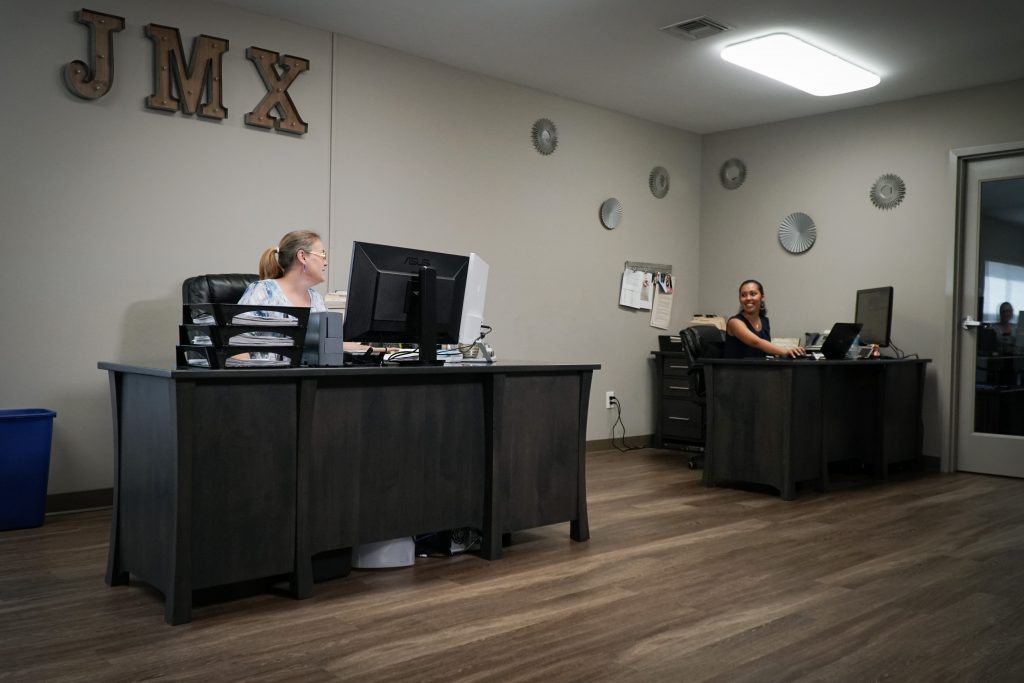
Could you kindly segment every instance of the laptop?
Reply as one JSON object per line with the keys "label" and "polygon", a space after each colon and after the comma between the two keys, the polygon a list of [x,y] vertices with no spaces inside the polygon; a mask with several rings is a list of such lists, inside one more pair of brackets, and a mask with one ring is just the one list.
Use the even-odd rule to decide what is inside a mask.
{"label": "laptop", "polygon": [[841,360],[846,358],[847,353],[857,337],[862,327],[862,323],[846,323],[838,322],[833,325],[822,346],[820,352],[829,360]]}

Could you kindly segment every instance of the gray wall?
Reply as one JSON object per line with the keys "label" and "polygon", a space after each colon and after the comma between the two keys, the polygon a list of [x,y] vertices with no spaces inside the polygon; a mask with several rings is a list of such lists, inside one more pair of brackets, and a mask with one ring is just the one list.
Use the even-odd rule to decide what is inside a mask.
{"label": "gray wall", "polygon": [[[652,433],[649,355],[658,334],[647,317],[617,308],[618,281],[624,259],[655,260],[673,264],[680,279],[671,328],[679,329],[696,306],[700,137],[457,70],[323,32],[203,2],[115,1],[91,8],[127,18],[127,28],[115,36],[116,71],[113,92],[95,102],[74,98],[60,82],[63,64],[86,56],[87,30],[73,20],[81,5],[60,1],[7,0],[0,5],[0,59],[7,65],[2,177],[0,184],[5,261],[0,277],[4,298],[0,353],[0,408],[47,407],[57,410],[49,493],[110,487],[113,457],[107,378],[95,366],[101,360],[172,365],[182,278],[202,272],[254,271],[259,253],[291,228],[310,228],[322,232],[330,249],[329,289],[344,289],[351,240],[360,239],[483,255],[492,266],[487,315],[498,354],[503,357],[601,362],[593,396],[614,388],[623,401],[629,435]],[[178,27],[188,52],[193,36],[203,33],[229,39],[231,49],[224,57],[224,100],[231,114],[223,123],[147,110],[142,102],[152,89],[152,48],[142,29],[148,22]],[[312,66],[289,90],[310,130],[300,138],[245,127],[241,120],[266,91],[244,52],[250,45],[308,58]],[[542,115],[558,123],[561,140],[557,154],[542,158],[529,145],[529,126]],[[611,195],[625,204],[624,223],[612,233],[599,226],[597,206]],[[663,201],[647,191],[647,173],[656,164],[672,173],[672,190]],[[613,416],[593,399],[588,438],[608,438]]]}
{"label": "gray wall", "polygon": [[[928,372],[925,414],[925,452],[949,460],[947,436],[950,401],[950,353],[953,331],[952,308],[955,211],[951,150],[1024,140],[1024,82],[1015,82],[705,136],[702,166],[700,308],[730,314],[737,310],[737,288],[741,280],[753,276],[764,283],[774,335],[793,336],[853,318],[856,288],[894,285],[893,337],[900,348],[935,360]],[[777,225],[787,214],[797,211],[808,213],[818,226],[817,243],[804,255],[790,255],[777,244]],[[900,206],[883,212],[870,203],[867,192],[877,177],[890,172],[899,174],[907,184],[907,196]],[[730,157],[741,157],[749,167],[747,181],[737,190],[724,190],[717,181],[718,167]]]}
{"label": "gray wall", "polygon": [[[620,399],[628,435],[652,434],[650,349],[657,348],[657,329],[650,327],[650,313],[618,308],[619,285],[625,259],[670,263],[679,277],[670,330],[676,333],[694,311],[697,279],[700,141],[698,136],[469,73],[338,35],[335,46],[335,80],[331,288],[345,288],[352,240],[376,241],[461,253],[477,251],[491,266],[485,319],[495,329],[490,338],[500,358],[595,362],[603,365],[593,384],[588,438],[609,438],[614,413],[604,408],[604,393],[611,388]],[[534,151],[528,134],[539,116],[555,121],[560,138],[555,154],[543,156]],[[600,203],[613,195],[625,205],[622,224],[611,232],[597,220]],[[669,170],[671,187],[665,199],[654,199],[648,188],[648,173],[657,164]]]}

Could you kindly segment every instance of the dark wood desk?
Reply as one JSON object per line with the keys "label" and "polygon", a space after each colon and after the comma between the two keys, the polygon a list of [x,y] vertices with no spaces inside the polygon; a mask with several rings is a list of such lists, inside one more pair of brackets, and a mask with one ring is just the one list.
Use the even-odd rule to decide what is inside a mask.
{"label": "dark wood desk", "polygon": [[926,359],[899,360],[889,359],[845,361],[704,359],[708,421],[703,480],[708,487],[724,482],[743,482],[769,485],[779,490],[784,500],[795,499],[797,482],[814,480],[822,491],[828,489],[828,463],[860,458],[876,477],[885,477],[891,463],[919,459],[922,453],[922,402]]}
{"label": "dark wood desk", "polygon": [[585,479],[586,422],[592,372],[600,366],[502,362],[487,366],[179,370],[99,363],[109,373],[116,459],[111,537],[106,580],[109,585],[126,584],[131,573],[165,593],[165,620],[172,625],[190,621],[193,590],[272,576],[289,575],[293,594],[301,599],[312,594],[314,556],[371,542],[461,527],[481,529],[485,559],[500,558],[502,537],[509,532],[568,521],[572,540],[589,539]]}

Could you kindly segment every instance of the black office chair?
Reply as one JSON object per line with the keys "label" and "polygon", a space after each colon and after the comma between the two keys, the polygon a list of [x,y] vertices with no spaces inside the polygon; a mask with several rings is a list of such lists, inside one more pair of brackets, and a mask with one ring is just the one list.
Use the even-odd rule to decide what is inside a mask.
{"label": "black office chair", "polygon": [[254,274],[209,274],[190,277],[184,280],[182,286],[182,298],[183,304],[201,303],[237,303],[249,284],[259,279],[258,275]]}
{"label": "black office chair", "polygon": [[[706,358],[720,358],[723,354],[725,339],[725,332],[712,325],[696,325],[681,329],[680,334],[683,349],[688,358],[690,380],[690,386],[693,387],[694,402],[701,405],[701,448],[705,444],[707,425],[706,403],[705,399],[706,391],[704,372],[704,365],[699,361]],[[687,464],[690,469],[697,469],[703,466],[703,447],[701,452],[688,456]]]}

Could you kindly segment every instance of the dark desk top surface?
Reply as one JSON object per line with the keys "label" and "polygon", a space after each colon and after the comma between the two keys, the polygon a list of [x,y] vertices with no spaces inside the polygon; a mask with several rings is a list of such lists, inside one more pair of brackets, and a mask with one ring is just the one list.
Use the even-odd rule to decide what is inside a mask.
{"label": "dark desk top surface", "polygon": [[598,370],[601,366],[597,364],[544,362],[536,361],[514,361],[497,361],[493,364],[477,363],[455,364],[438,366],[397,365],[375,366],[269,368],[243,368],[219,369],[160,367],[127,364],[104,361],[98,363],[99,369],[127,373],[179,379],[214,379],[229,378],[244,379],[328,376],[349,377],[358,375],[363,376],[492,374],[518,374],[540,372],[577,372]]}
{"label": "dark desk top surface", "polygon": [[814,360],[804,358],[796,359],[773,358],[769,359],[754,358],[742,359],[703,358],[699,361],[705,365],[729,365],[772,366],[783,365],[788,367],[795,366],[806,366],[810,367],[823,366],[852,365],[869,367],[879,365],[901,363],[929,363],[932,359],[913,358],[907,359],[885,358],[872,359]]}

